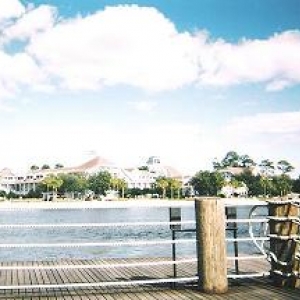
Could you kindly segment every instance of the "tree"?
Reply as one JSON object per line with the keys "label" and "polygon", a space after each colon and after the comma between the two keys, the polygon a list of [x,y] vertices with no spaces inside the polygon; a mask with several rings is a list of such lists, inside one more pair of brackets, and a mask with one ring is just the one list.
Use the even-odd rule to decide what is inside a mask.
{"label": "tree", "polygon": [[245,168],[249,168],[255,166],[256,164],[253,159],[250,158],[249,155],[243,155],[239,157],[239,166]]}
{"label": "tree", "polygon": [[162,189],[162,198],[165,198],[166,196],[166,190],[169,184],[167,178],[165,177],[160,177],[156,179],[156,186],[161,189]]}
{"label": "tree", "polygon": [[195,176],[191,178],[190,183],[191,184],[198,195],[215,196],[216,196],[224,184],[224,180],[223,176],[219,172],[199,171]]}
{"label": "tree", "polygon": [[127,189],[127,182],[123,179],[119,179],[119,183],[118,184],[119,188],[121,191],[122,198],[125,198],[125,189]]}
{"label": "tree", "polygon": [[111,177],[110,182],[111,188],[116,191],[119,189],[119,178],[115,177]]}
{"label": "tree", "polygon": [[180,191],[180,190],[182,186],[181,180],[180,182],[178,179],[173,178],[169,178],[168,180],[168,184],[170,189],[170,194],[171,198],[174,198],[174,191],[177,191],[177,196],[179,199]]}
{"label": "tree", "polygon": [[280,172],[281,174],[285,174],[289,173],[294,170],[294,168],[288,161],[284,160],[280,160],[277,164],[277,168]]}
{"label": "tree", "polygon": [[214,158],[213,165],[214,170],[219,170],[224,169],[228,167],[236,167],[249,168],[256,165],[256,164],[252,158],[251,159],[249,155],[239,155],[237,152],[233,151],[229,151],[222,160],[223,161],[219,162],[215,159]]}
{"label": "tree", "polygon": [[226,155],[224,159],[222,160],[221,164],[223,167],[223,168],[231,166],[232,167],[238,167],[239,165],[240,156],[234,151],[229,151]]}
{"label": "tree", "polygon": [[293,185],[293,183],[291,179],[288,175],[284,174],[281,174],[281,175],[273,177],[273,184],[276,194],[277,195],[284,196],[291,192]]}
{"label": "tree", "polygon": [[53,196],[55,197],[57,192],[57,189],[63,184],[63,180],[60,177],[53,174],[50,174],[42,180],[42,184],[46,185],[47,189],[48,192],[50,188],[51,188],[53,192]]}
{"label": "tree", "polygon": [[60,174],[59,176],[63,181],[63,183],[59,189],[60,192],[63,193],[83,193],[87,190],[88,186],[87,179],[85,175],[83,174]]}
{"label": "tree", "polygon": [[263,188],[263,194],[265,198],[268,195],[266,194],[271,194],[271,190],[272,186],[271,181],[272,179],[270,177],[266,176],[262,176],[264,175],[260,176],[260,183]]}
{"label": "tree", "polygon": [[63,164],[59,163],[55,164],[55,167],[53,168],[58,169],[64,168]]}
{"label": "tree", "polygon": [[263,194],[263,188],[261,184],[261,176],[257,176],[253,175],[250,169],[245,169],[241,174],[235,175],[235,178],[239,181],[245,183],[248,189],[248,195],[251,196],[257,196]]}
{"label": "tree", "polygon": [[88,185],[89,189],[93,191],[96,194],[101,195],[105,195],[107,190],[109,190],[111,181],[111,175],[109,172],[105,171],[101,171],[96,174],[92,175],[88,178]]}
{"label": "tree", "polygon": [[113,177],[110,179],[110,183],[113,189],[114,190],[119,191],[120,189],[122,196],[123,199],[125,196],[125,190],[127,187],[127,183],[124,179],[116,178],[118,177]]}
{"label": "tree", "polygon": [[300,175],[298,178],[293,181],[293,186],[292,188],[293,192],[298,193],[300,193]]}
{"label": "tree", "polygon": [[31,171],[35,171],[39,169],[40,168],[36,165],[32,165],[30,168]]}
{"label": "tree", "polygon": [[274,175],[275,167],[273,162],[268,159],[263,159],[259,165],[259,168],[260,166],[262,176],[269,177],[273,175]]}
{"label": "tree", "polygon": [[50,169],[50,166],[48,164],[44,164],[41,168],[43,170]]}

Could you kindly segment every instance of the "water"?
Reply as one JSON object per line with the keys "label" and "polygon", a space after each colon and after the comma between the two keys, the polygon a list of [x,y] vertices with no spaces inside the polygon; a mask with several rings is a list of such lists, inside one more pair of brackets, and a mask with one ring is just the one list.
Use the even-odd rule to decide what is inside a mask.
{"label": "water", "polygon": [[[137,240],[171,240],[171,231],[169,226],[141,226],[137,227],[113,227],[101,228],[97,227],[53,228],[0,228],[0,239],[2,244],[17,243],[59,243],[92,242],[132,241]],[[103,223],[126,222],[144,222],[169,221],[169,208],[164,208],[128,207],[126,208],[77,209],[67,209],[55,210],[49,209],[27,210],[6,210],[0,211],[0,224],[46,224],[50,223],[54,224],[65,223]],[[171,245],[156,245],[152,246],[93,247],[71,248],[3,248],[0,252],[0,261],[44,260],[65,259],[89,259],[112,258],[135,257],[171,257]],[[195,256],[196,252],[195,243],[176,245],[177,257]],[[191,207],[182,207],[182,221],[194,220],[194,209]],[[188,239],[196,237],[194,232],[177,232],[177,238]],[[244,253],[255,252],[255,248],[244,243],[239,248]],[[239,236],[247,234],[247,226],[240,226],[238,232]],[[194,229],[194,225],[184,225],[182,229]],[[239,215],[247,216],[248,211],[244,210],[239,211]],[[232,252],[232,244],[228,246],[228,251]],[[232,237],[232,232],[228,231],[227,234]]]}

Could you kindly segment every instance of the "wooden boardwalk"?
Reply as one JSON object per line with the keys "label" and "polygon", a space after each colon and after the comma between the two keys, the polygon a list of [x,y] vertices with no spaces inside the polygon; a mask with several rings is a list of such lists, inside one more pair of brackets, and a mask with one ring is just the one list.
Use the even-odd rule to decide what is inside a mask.
{"label": "wooden boardwalk", "polygon": [[[95,299],[112,300],[116,299],[131,300],[164,300],[173,299],[186,300],[190,299],[233,300],[257,300],[278,299],[300,300],[300,289],[289,289],[277,288],[273,286],[268,278],[261,278],[259,279],[248,279],[230,280],[230,285],[229,292],[223,295],[208,295],[197,290],[197,285],[195,282],[185,283],[177,283],[175,288],[171,287],[170,283],[163,283],[139,286],[139,285],[124,287],[117,286],[109,287],[71,288],[48,288],[44,289],[36,288],[32,289],[0,290],[0,299]],[[59,269],[41,270],[37,269],[31,270],[0,270],[0,286],[19,285],[30,285],[73,283],[86,283],[115,281],[144,280],[164,278],[173,278],[173,266],[140,266],[132,268],[92,269]],[[55,262],[37,262],[1,263],[1,266],[23,266],[64,264],[75,265],[79,264],[83,265],[92,264],[122,264],[127,263],[153,261],[142,259],[137,260],[129,259],[109,259],[104,260],[91,261],[81,260],[67,260]],[[254,272],[267,271],[269,267],[267,262],[263,261],[244,261],[239,263],[241,272]],[[191,277],[196,275],[196,263],[187,263],[178,266],[178,277]],[[228,265],[229,272],[233,272],[233,263]]]}

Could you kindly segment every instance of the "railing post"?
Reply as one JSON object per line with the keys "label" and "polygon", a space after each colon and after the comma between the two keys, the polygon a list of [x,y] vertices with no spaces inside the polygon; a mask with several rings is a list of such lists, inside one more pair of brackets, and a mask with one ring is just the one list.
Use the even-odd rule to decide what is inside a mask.
{"label": "railing post", "polygon": [[300,265],[298,260],[296,260],[296,254],[299,249],[299,245],[295,241],[293,237],[299,235],[299,225],[291,220],[299,217],[299,208],[293,205],[291,201],[287,201],[282,199],[283,200],[269,201],[270,229],[270,252],[274,254],[271,265],[271,274],[273,282],[276,286],[289,287],[300,287],[300,280],[296,273],[298,273]]}
{"label": "railing post", "polygon": [[223,199],[213,198],[200,198],[195,200],[196,226],[197,252],[198,264],[199,288],[205,292],[210,293],[224,293],[228,290],[227,267],[227,256],[225,236],[225,208]]}

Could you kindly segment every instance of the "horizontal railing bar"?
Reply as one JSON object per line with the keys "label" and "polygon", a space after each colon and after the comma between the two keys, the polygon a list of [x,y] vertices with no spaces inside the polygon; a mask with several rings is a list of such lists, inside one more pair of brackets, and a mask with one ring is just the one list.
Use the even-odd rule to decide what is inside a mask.
{"label": "horizontal railing bar", "polygon": [[250,278],[261,277],[265,277],[270,276],[270,272],[262,272],[260,273],[255,273],[239,274],[229,274],[228,273],[227,278],[233,279],[244,278]]}
{"label": "horizontal railing bar", "polygon": [[252,219],[226,219],[225,223],[266,223],[268,222],[268,218],[254,219],[254,218]]}
{"label": "horizontal railing bar", "polygon": [[57,269],[55,270],[72,269],[99,269],[122,268],[128,268],[144,266],[154,266],[171,265],[175,265],[191,263],[197,262],[197,259],[183,259],[175,261],[162,261],[146,262],[126,263],[120,264],[122,263],[110,264],[94,264],[88,265],[78,264],[70,265],[66,264],[58,265],[31,265],[25,266],[27,265],[13,266],[0,266],[0,271],[15,270],[50,270]]}
{"label": "horizontal railing bar", "polygon": [[268,241],[271,239],[268,237],[248,237],[244,238],[226,238],[226,241],[229,242],[243,242],[256,240],[257,241]]}
{"label": "horizontal railing bar", "polygon": [[[160,226],[183,225],[193,225],[197,223],[191,219],[186,221],[174,222],[128,222],[106,223],[64,223],[56,224],[52,223],[48,224],[0,224],[0,228],[46,228],[51,227],[55,228],[66,227],[111,227],[134,226]],[[245,223],[249,222],[256,223],[268,222],[267,217],[262,219],[227,219],[225,223]]]}
{"label": "horizontal railing bar", "polygon": [[49,224],[0,224],[0,228],[46,228],[50,227],[54,228],[67,227],[76,227],[74,228],[81,227],[106,227],[139,226],[161,226],[182,225],[187,225],[194,224],[197,222],[193,221],[183,221],[179,222],[129,222],[107,223],[71,223]]}
{"label": "horizontal railing bar", "polygon": [[160,279],[139,280],[121,281],[102,282],[86,283],[76,283],[54,284],[44,284],[22,285],[16,285],[4,286],[0,286],[0,290],[9,290],[32,289],[39,289],[72,288],[78,288],[101,287],[122,286],[143,285],[148,284],[167,283],[171,283],[190,282],[198,280],[198,275],[193,277],[174,278]]}
{"label": "horizontal railing bar", "polygon": [[21,244],[17,243],[13,244],[0,244],[0,248],[47,248],[56,247],[60,248],[77,247],[105,247],[128,246],[140,246],[157,245],[178,244],[191,243],[195,243],[195,240],[187,239],[182,239],[178,240],[167,240],[145,241],[134,241],[110,242],[106,242],[74,243],[35,243]]}
{"label": "horizontal railing bar", "polygon": [[245,260],[260,259],[265,259],[269,256],[265,255],[251,255],[247,256],[243,256],[231,257],[227,257],[228,260]]}

